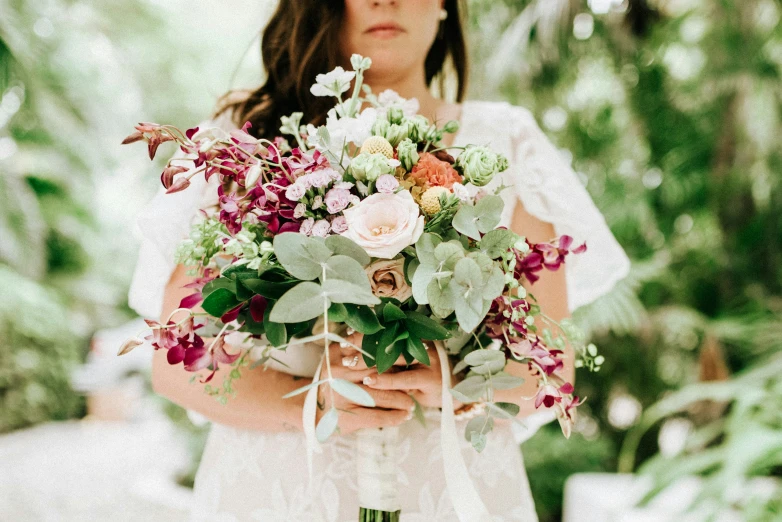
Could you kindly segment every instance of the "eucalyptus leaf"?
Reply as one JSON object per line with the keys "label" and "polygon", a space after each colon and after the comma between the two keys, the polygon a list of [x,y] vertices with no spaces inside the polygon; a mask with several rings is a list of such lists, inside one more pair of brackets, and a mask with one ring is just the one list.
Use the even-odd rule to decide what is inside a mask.
{"label": "eucalyptus leaf", "polygon": [[270,315],[270,320],[279,323],[293,323],[310,320],[324,314],[324,308],[330,304],[321,285],[313,282],[301,282],[283,295],[276,303],[273,308]]}
{"label": "eucalyptus leaf", "polygon": [[466,401],[461,402],[473,402],[482,398],[486,391],[488,383],[484,377],[479,375],[478,375],[465,378],[452,389],[470,400]]}
{"label": "eucalyptus leaf", "polygon": [[[471,442],[477,451],[481,451],[485,447],[486,441],[486,435],[494,428],[494,419],[488,415],[481,415],[470,420],[465,428],[465,436],[467,440]],[[479,441],[477,448],[474,441]]]}
{"label": "eucalyptus leaf", "polygon": [[467,257],[459,260],[454,267],[453,276],[453,281],[464,287],[469,293],[480,291],[483,284],[483,278],[480,267],[473,259]]}
{"label": "eucalyptus leaf", "polygon": [[509,374],[505,372],[501,372],[491,376],[491,383],[492,387],[499,390],[510,389],[520,386],[524,383],[524,379],[520,377]]}
{"label": "eucalyptus leaf", "polygon": [[452,224],[455,229],[462,234],[476,240],[480,240],[480,233],[478,229],[477,222],[478,218],[474,207],[466,204],[460,207],[460,208],[454,216]]}
{"label": "eucalyptus leaf", "polygon": [[480,241],[480,247],[481,251],[493,259],[499,258],[512,247],[519,237],[516,233],[507,229],[498,229],[489,231]]}
{"label": "eucalyptus leaf", "polygon": [[481,294],[484,300],[488,300],[490,301],[501,295],[505,288],[505,277],[500,267],[494,266],[485,281]]}
{"label": "eucalyptus leaf", "polygon": [[451,241],[439,244],[435,249],[434,254],[437,261],[443,270],[451,271],[460,259],[464,258],[465,252],[461,244],[455,241]]}
{"label": "eucalyptus leaf", "polygon": [[336,255],[327,260],[325,271],[326,281],[331,280],[338,280],[347,282],[360,288],[366,292],[371,294],[371,286],[367,275],[360,263],[351,257],[343,255]]}
{"label": "eucalyptus leaf", "polygon": [[367,391],[358,385],[343,379],[335,379],[329,382],[333,390],[345,398],[359,405],[367,407],[375,407],[375,401]]}
{"label": "eucalyptus leaf", "polygon": [[371,259],[369,255],[358,245],[347,237],[339,235],[331,235],[325,239],[325,245],[336,255],[343,255],[348,256],[357,261],[362,267],[366,267],[370,263]]}
{"label": "eucalyptus leaf", "polygon": [[488,413],[495,417],[515,420],[520,410],[520,406],[518,404],[507,402],[502,402],[490,403],[486,403],[488,407]]}
{"label": "eucalyptus leaf", "polygon": [[415,247],[418,260],[423,264],[436,265],[437,261],[434,255],[434,250],[442,241],[437,235],[430,233],[424,233],[416,243]]}
{"label": "eucalyptus leaf", "polygon": [[470,435],[470,440],[471,444],[476,451],[480,453],[485,447],[487,443],[487,437],[484,433],[472,432]]}
{"label": "eucalyptus leaf", "polygon": [[477,202],[474,207],[477,220],[477,226],[480,232],[487,233],[496,228],[500,223],[502,211],[504,207],[504,202],[500,196],[489,195],[484,197]]}
{"label": "eucalyptus leaf", "polygon": [[[326,296],[330,302],[357,304],[358,305],[373,305],[380,304],[381,300],[371,293],[371,289],[356,285],[350,282],[339,280],[332,279],[323,281],[322,288]],[[367,287],[369,286],[367,281]]]}
{"label": "eucalyptus leaf", "polygon": [[316,437],[319,442],[323,443],[333,434],[337,427],[338,423],[338,412],[335,408],[331,408],[320,420],[316,428]]}
{"label": "eucalyptus leaf", "polygon": [[480,324],[489,309],[484,307],[484,301],[480,294],[469,295],[465,293],[460,285],[452,284],[451,288],[450,297],[459,325],[464,331],[471,332],[480,325]]}
{"label": "eucalyptus leaf", "polygon": [[477,402],[478,399],[473,399],[450,387],[449,393],[460,402],[466,404],[470,403]]}
{"label": "eucalyptus leaf", "polygon": [[470,365],[471,370],[481,375],[488,375],[497,373],[503,370],[506,364],[506,358],[504,353],[498,350],[478,349],[468,354],[463,360]]}
{"label": "eucalyptus leaf", "polygon": [[427,287],[427,297],[431,309],[436,316],[443,319],[449,316],[454,310],[454,298],[450,286],[447,282],[443,283],[433,279]]}
{"label": "eucalyptus leaf", "polygon": [[274,237],[273,244],[275,255],[282,266],[293,276],[302,280],[311,280],[322,275],[322,263],[326,262],[332,255],[331,250],[323,243],[317,240],[295,232],[285,232]]}
{"label": "eucalyptus leaf", "polygon": [[427,296],[427,287],[432,282],[437,271],[436,267],[434,265],[426,264],[420,264],[416,270],[413,276],[412,282],[413,296],[417,304],[421,305],[430,303]]}
{"label": "eucalyptus leaf", "polygon": [[312,388],[321,384],[327,382],[327,378],[322,380],[316,381],[308,384],[295,390],[284,395],[282,398],[289,398],[298,395],[307,391]]}

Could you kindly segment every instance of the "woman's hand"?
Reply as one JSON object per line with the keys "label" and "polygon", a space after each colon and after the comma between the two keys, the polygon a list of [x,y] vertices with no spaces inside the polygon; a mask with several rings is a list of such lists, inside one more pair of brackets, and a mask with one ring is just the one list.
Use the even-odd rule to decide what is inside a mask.
{"label": "woman's hand", "polygon": [[[318,401],[324,407],[318,409],[317,420],[333,406],[341,412],[339,423],[340,433],[344,435],[363,428],[397,426],[412,418],[412,414],[415,404],[410,395],[404,391],[388,389],[373,389],[363,385],[364,379],[372,375],[378,375],[375,368],[367,369],[365,365],[351,367],[343,364],[343,359],[347,356],[346,349],[340,347],[339,343],[332,343],[329,348],[329,359],[332,377],[336,379],[343,379],[357,384],[370,394],[375,401],[376,407],[363,407],[346,399],[337,393],[330,390],[328,384],[320,385]],[[350,341],[357,345],[361,341],[359,336],[357,344],[354,337],[362,334],[354,334]],[[354,357],[350,355],[347,362],[353,361]]]}
{"label": "woman's hand", "polygon": [[[342,356],[341,363],[361,377],[360,382],[370,389],[377,391],[390,391],[403,392],[412,396],[421,406],[426,407],[440,408],[442,404],[442,380],[440,359],[435,349],[428,349],[430,366],[418,362],[408,365],[403,357],[399,358],[391,369],[381,374],[377,373],[376,368],[367,369],[360,353],[350,346],[341,347]],[[347,337],[350,342],[360,346],[363,335],[359,333],[355,333]],[[454,399],[454,409],[462,404]],[[457,383],[452,375],[451,387]],[[331,346],[340,347],[336,342]]]}

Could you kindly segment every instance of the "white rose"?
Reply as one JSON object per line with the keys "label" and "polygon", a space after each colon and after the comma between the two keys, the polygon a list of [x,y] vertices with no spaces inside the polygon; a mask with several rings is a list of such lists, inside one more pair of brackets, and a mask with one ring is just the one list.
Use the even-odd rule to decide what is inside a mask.
{"label": "white rose", "polygon": [[343,211],[349,229],[343,234],[360,246],[372,257],[390,259],[394,257],[406,247],[416,242],[423,232],[424,220],[418,205],[408,191],[402,191],[396,194],[376,193],[361,201],[356,205]]}

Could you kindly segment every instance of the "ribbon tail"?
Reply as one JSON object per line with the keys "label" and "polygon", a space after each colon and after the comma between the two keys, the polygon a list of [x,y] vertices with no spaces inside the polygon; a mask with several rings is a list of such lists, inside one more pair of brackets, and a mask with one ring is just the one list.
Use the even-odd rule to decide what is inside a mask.
{"label": "ribbon tail", "polygon": [[[313,483],[313,456],[315,452],[320,453],[322,452],[316,437],[315,427],[317,402],[317,390],[318,386],[314,386],[307,392],[304,403],[302,412],[303,428],[305,440],[308,474],[308,490],[311,490]],[[319,380],[323,363],[322,357],[313,376],[313,382]]]}
{"label": "ribbon tail", "polygon": [[441,441],[444,471],[447,489],[456,514],[460,522],[490,522],[492,518],[475,488],[468,471],[459,446],[459,437],[456,430],[453,403],[449,390],[449,385],[451,381],[450,368],[446,352],[441,342],[435,341],[435,346],[441,363],[442,381],[442,402]]}

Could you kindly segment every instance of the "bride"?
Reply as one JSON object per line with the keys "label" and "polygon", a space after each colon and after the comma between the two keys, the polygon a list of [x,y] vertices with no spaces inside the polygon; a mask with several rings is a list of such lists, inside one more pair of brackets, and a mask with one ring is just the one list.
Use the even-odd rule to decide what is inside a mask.
{"label": "bride", "polygon": [[[583,186],[527,110],[503,102],[463,101],[467,73],[467,57],[458,0],[281,0],[262,37],[262,55],[268,77],[260,88],[238,99],[233,92],[212,124],[231,129],[251,120],[254,135],[270,139],[278,133],[280,117],[300,110],[311,123],[324,123],[327,100],[310,95],[309,88],[316,76],[346,63],[353,52],[373,59],[365,80],[376,94],[392,89],[434,122],[460,121],[460,129],[444,145],[486,144],[509,157],[512,166],[494,181],[512,187],[501,192],[506,205],[501,223],[533,241],[546,241],[562,233],[588,243],[588,252],[570,259],[563,270],[545,273],[534,287],[534,295],[548,315],[558,320],[610,290],[628,271],[628,261]],[[335,406],[349,410],[338,434],[322,445],[313,462],[313,481],[309,481],[302,416],[304,394],[287,399],[280,398],[311,380],[321,352],[309,346],[293,346],[280,355],[286,364],[247,372],[234,384],[238,394],[223,406],[190,381],[190,374],[166,363],[164,350],[154,353],[153,385],[156,392],[212,421],[211,431],[196,479],[191,520],[228,521],[354,521],[358,512],[355,476],[355,429],[401,425],[398,452],[403,521],[467,521],[456,509],[445,478],[439,432],[440,373],[434,357],[432,367],[421,365],[378,376],[348,350],[335,344],[331,348],[335,378],[346,378],[365,387],[381,408],[362,408],[346,401]],[[203,189],[156,197],[137,221],[144,237],[129,302],[142,316],[166,317],[190,291],[184,266],[173,266],[175,244],[184,237],[199,208],[205,207],[206,181],[200,180]],[[519,416],[527,428],[508,423],[495,429],[485,450],[478,455],[462,437],[462,452],[474,486],[495,520],[537,520],[518,444],[553,417],[522,398],[534,396],[536,382],[530,377],[522,387],[504,391],[499,400],[521,403]],[[438,81],[443,92],[443,70],[448,60],[456,71],[456,103],[447,103],[429,90]],[[426,426],[410,419],[414,397],[425,408]],[[527,369],[511,363],[507,370],[523,377]],[[563,373],[572,382],[572,356]]]}

